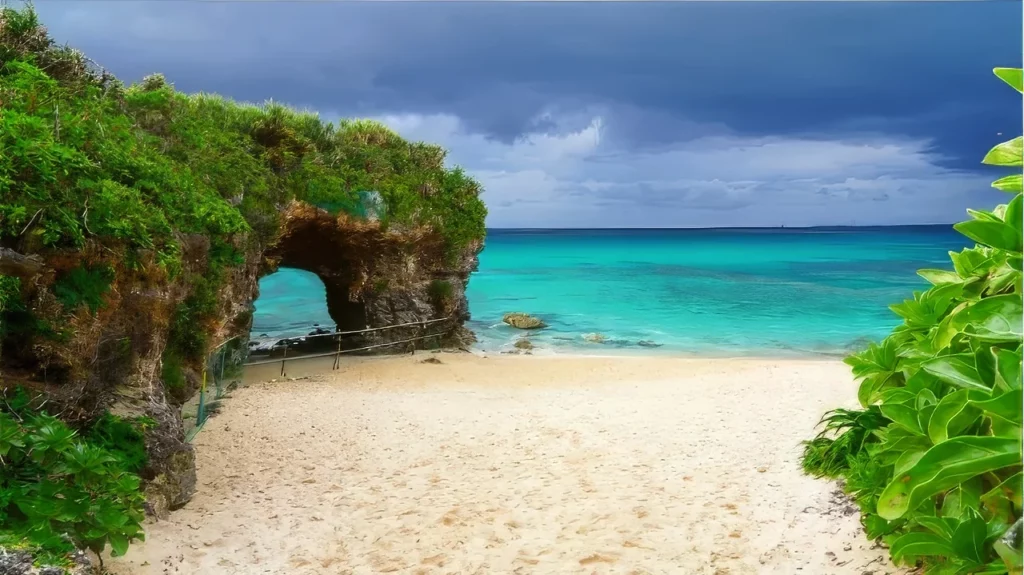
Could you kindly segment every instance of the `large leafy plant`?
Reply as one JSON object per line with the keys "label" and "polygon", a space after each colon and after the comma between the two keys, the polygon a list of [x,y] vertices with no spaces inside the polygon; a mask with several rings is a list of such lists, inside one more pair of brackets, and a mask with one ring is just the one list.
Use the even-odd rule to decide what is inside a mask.
{"label": "large leafy plant", "polygon": [[[34,552],[39,562],[60,564],[62,557],[78,548],[88,548],[100,553],[109,545],[114,556],[124,554],[131,541],[144,538],[142,528],[144,496],[140,490],[141,479],[134,471],[143,464],[136,458],[142,447],[141,435],[133,435],[123,429],[129,423],[106,415],[83,436],[49,414],[27,394],[20,390],[0,397],[0,547],[27,548]],[[107,445],[116,438],[119,445]]]}
{"label": "large leafy plant", "polygon": [[[804,469],[811,474],[845,479],[845,489],[862,508],[862,522],[869,537],[887,542],[894,563],[921,564],[927,574],[1021,574],[1022,450],[1022,239],[1022,137],[995,146],[982,160],[986,164],[1016,168],[1017,173],[997,180],[992,186],[1009,194],[1008,201],[991,211],[967,210],[972,219],[953,227],[977,245],[951,255],[953,270],[926,269],[918,272],[932,287],[890,308],[904,320],[884,341],[846,359],[859,383],[860,410],[833,410],[823,418],[824,428],[814,440],[805,443]],[[995,74],[1021,93],[1021,69],[997,68]]]}

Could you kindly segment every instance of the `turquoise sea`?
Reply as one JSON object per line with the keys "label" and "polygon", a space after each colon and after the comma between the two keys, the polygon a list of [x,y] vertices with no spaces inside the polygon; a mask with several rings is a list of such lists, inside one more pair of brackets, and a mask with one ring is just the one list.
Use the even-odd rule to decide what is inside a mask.
{"label": "turquoise sea", "polygon": [[[477,272],[471,277],[468,294],[473,319],[469,325],[479,338],[478,348],[491,352],[507,350],[522,333],[500,323],[503,313],[520,310],[543,318],[550,327],[530,335],[539,353],[665,353],[728,356],[814,356],[840,354],[886,335],[899,321],[887,307],[928,286],[914,271],[921,268],[951,268],[947,252],[967,247],[968,241],[947,226],[863,228],[651,230],[490,230]],[[263,279],[252,334],[304,335],[313,325],[334,326],[326,311],[323,286],[313,274],[287,268]],[[601,344],[586,340],[585,334],[602,334],[606,339]]]}

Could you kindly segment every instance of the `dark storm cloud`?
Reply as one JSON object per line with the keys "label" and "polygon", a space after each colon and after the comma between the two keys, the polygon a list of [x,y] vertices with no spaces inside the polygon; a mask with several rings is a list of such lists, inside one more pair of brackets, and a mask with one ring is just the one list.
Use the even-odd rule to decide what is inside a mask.
{"label": "dark storm cloud", "polygon": [[[696,182],[664,170],[649,157],[679,163],[674,151],[687,142],[727,139],[731,158],[775,138],[883,146],[895,142],[903,162],[863,178],[896,177],[932,178],[949,169],[976,170],[983,151],[1021,124],[1019,97],[992,77],[991,67],[1021,65],[1021,6],[1016,3],[743,2],[659,3],[349,3],[43,2],[36,7],[55,36],[79,48],[123,78],[136,79],[159,70],[182,90],[216,92],[245,101],[277,100],[335,115],[454,117],[459,126],[416,123],[417,136],[442,138],[458,162],[508,178],[514,162],[503,168],[504,154],[519,158],[515,144],[535,134],[567,134],[585,129],[595,117],[601,118],[600,145],[574,164],[580,171],[572,173],[555,163],[544,174],[552,190],[567,196],[588,190],[583,181],[610,178],[595,199],[631,199],[623,187],[656,172],[686,188],[638,186],[632,199],[658,206],[691,200],[691,207],[724,210],[753,202],[743,194],[713,199]],[[461,141],[472,134],[496,145],[486,158]],[[898,190],[874,190],[875,206],[897,202]],[[834,186],[846,175],[798,174]],[[716,155],[722,169],[702,180],[727,179],[728,162]],[[739,179],[769,177],[760,164]],[[787,183],[761,182],[770,189],[791,190]],[[810,190],[808,206],[824,197]],[[517,163],[521,180],[530,162]],[[827,197],[852,197],[836,190]],[[810,143],[792,149],[814,150]]]}

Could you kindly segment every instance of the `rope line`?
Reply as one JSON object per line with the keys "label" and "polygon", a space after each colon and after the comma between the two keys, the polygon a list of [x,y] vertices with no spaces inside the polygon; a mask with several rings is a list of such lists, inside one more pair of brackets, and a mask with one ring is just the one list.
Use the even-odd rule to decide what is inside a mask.
{"label": "rope line", "polygon": [[[288,360],[309,359],[334,356],[335,362],[332,371],[341,367],[340,358],[342,354],[363,351],[409,343],[425,339],[439,337],[444,333],[426,334],[397,341],[374,344],[342,351],[340,336],[359,334],[404,327],[419,327],[422,331],[429,325],[452,320],[454,316],[449,317],[366,329],[296,337],[312,338],[317,337],[338,337],[338,350],[329,352],[288,357],[288,345],[284,344],[284,352],[280,358],[249,362],[249,350],[245,351],[245,360],[241,363],[241,367],[281,363],[281,376],[285,376],[285,365]],[[225,345],[244,336],[234,336],[220,343],[211,350],[203,370],[196,413],[195,425],[186,435],[186,440],[191,443],[204,426],[210,415],[206,400],[208,376],[212,375],[217,390],[216,399],[221,399],[224,380]],[[213,359],[219,356],[219,364],[214,366]],[[283,336],[281,340],[292,339]]]}
{"label": "rope line", "polygon": [[370,328],[359,330],[336,332],[321,334],[286,336],[279,337],[282,340],[302,337],[307,339],[312,338],[338,336],[358,334],[384,330],[402,327],[423,326],[454,319],[454,315],[449,317],[418,322],[413,322],[374,328]]}
{"label": "rope line", "polygon": [[286,358],[282,358],[252,362],[245,362],[245,366],[261,365],[281,362],[287,360],[310,359],[322,357],[326,357],[384,347],[417,341],[423,339],[441,336],[441,332],[398,341],[372,345],[348,350],[333,351],[319,354],[311,354]]}

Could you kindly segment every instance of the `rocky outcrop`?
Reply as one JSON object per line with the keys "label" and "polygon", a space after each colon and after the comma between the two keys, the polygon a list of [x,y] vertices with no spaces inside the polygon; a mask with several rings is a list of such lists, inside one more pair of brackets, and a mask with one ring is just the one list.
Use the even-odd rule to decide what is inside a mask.
{"label": "rocky outcrop", "polygon": [[528,330],[533,329],[541,329],[548,326],[542,320],[525,313],[517,312],[504,314],[502,321],[508,325],[515,328]]}
{"label": "rocky outcrop", "polygon": [[[195,491],[196,480],[193,448],[185,439],[179,405],[197,390],[205,358],[182,360],[177,388],[166,380],[166,353],[174,315],[189,295],[190,282],[208,273],[209,242],[199,237],[182,238],[184,271],[172,279],[149,259],[129,268],[119,253],[95,244],[76,251],[39,251],[30,257],[9,248],[0,253],[0,267],[21,280],[25,319],[53,325],[53,336],[18,337],[18,326],[8,330],[0,355],[3,386],[22,385],[46,393],[57,410],[69,421],[88,421],[105,409],[124,417],[148,416],[158,423],[146,435],[149,464],[144,471],[148,512],[159,517],[187,502]],[[271,246],[252,246],[238,240],[245,262],[230,268],[217,287],[215,311],[206,321],[186,327],[204,335],[207,349],[233,338],[231,362],[243,361],[260,277],[286,265],[317,273],[327,287],[328,311],[342,331],[400,324],[413,324],[403,328],[365,334],[342,341],[346,350],[374,346],[369,352],[405,351],[411,348],[464,347],[474,339],[463,323],[470,317],[465,292],[469,276],[476,268],[481,241],[452,254],[438,234],[422,229],[390,229],[377,222],[332,215],[322,210],[296,201],[281,211],[281,234]],[[110,270],[110,281],[96,310],[84,304],[71,311],[54,294],[54,286],[75,270]]]}
{"label": "rocky outcrop", "polygon": [[525,338],[521,338],[514,343],[514,347],[519,350],[530,351],[534,349],[534,345],[530,340]]}
{"label": "rocky outcrop", "polygon": [[441,236],[429,230],[388,228],[375,221],[353,219],[345,215],[335,216],[307,204],[293,203],[283,212],[281,237],[266,253],[267,271],[281,266],[302,269],[316,274],[325,284],[328,311],[340,331],[356,331],[374,327],[413,324],[406,326],[343,339],[343,348],[381,346],[433,334],[437,336],[403,343],[404,349],[444,346],[461,347],[472,343],[474,335],[462,325],[470,318],[465,292],[470,274],[476,270],[482,242],[474,243],[454,253],[448,250]]}

